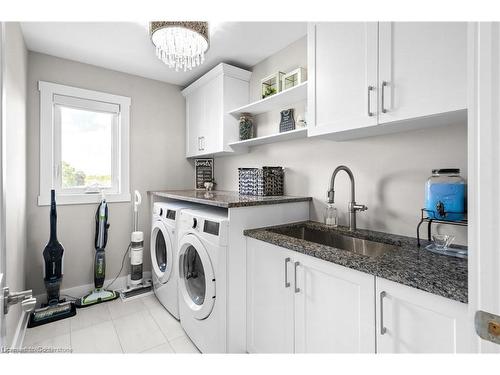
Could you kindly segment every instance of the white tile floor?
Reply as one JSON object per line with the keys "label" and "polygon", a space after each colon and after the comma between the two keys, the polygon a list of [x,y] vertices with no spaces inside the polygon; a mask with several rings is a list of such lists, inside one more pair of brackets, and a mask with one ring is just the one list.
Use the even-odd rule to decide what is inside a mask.
{"label": "white tile floor", "polygon": [[69,349],[75,353],[200,353],[186,335],[178,321],[170,315],[166,309],[159,303],[154,295],[150,295],[124,302],[120,299],[86,308],[77,310],[77,316],[27,330],[24,341],[24,347],[41,347],[46,348]]}

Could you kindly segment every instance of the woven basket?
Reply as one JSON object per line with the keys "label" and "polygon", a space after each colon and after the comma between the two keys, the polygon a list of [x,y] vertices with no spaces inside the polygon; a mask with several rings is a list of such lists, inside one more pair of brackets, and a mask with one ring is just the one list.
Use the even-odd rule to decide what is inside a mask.
{"label": "woven basket", "polygon": [[283,195],[284,189],[284,171],[282,167],[264,167],[260,168],[239,168],[239,193],[243,195],[272,196],[279,196]]}

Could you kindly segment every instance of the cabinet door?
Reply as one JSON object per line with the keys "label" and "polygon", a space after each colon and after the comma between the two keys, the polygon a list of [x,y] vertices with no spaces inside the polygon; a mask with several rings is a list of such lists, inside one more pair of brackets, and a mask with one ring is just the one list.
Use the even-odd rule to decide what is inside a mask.
{"label": "cabinet door", "polygon": [[293,304],[293,281],[291,251],[254,239],[247,238],[247,350],[251,353],[293,353],[294,349]]}
{"label": "cabinet door", "polygon": [[385,22],[379,24],[379,82],[380,91],[379,110],[379,123],[384,123],[437,114],[466,108],[467,92],[467,26],[465,22]]}
{"label": "cabinet door", "polygon": [[377,341],[377,352],[384,353],[446,353],[467,352],[469,348],[469,336],[467,320],[467,305],[383,279],[377,277],[376,281]]}
{"label": "cabinet door", "polygon": [[375,324],[374,320],[375,308],[374,289],[375,277],[367,274],[330,263],[319,259],[301,255],[297,260],[301,263],[297,265],[297,289],[295,289],[295,348],[296,352],[318,353],[322,352],[333,353],[375,353]]}
{"label": "cabinet door", "polygon": [[205,115],[203,119],[202,132],[203,139],[202,146],[202,150],[204,154],[209,154],[220,151],[222,150],[221,141],[221,133],[223,125],[223,76],[221,75],[206,84],[203,88],[205,105]]}
{"label": "cabinet door", "polygon": [[321,135],[377,125],[377,60],[378,26],[376,22],[365,23],[361,22],[327,22],[309,24],[308,33],[308,66],[309,74],[308,97],[308,118],[310,124],[308,131],[310,135]]}
{"label": "cabinet door", "polygon": [[186,156],[188,157],[197,155],[201,152],[202,146],[202,132],[204,105],[204,96],[202,90],[196,90],[186,97]]}

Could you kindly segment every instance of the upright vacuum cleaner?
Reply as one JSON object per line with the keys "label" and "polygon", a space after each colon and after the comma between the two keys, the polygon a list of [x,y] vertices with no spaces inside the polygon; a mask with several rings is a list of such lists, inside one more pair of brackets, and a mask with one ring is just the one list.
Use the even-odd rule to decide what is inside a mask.
{"label": "upright vacuum cleaner", "polygon": [[67,302],[63,299],[60,299],[60,287],[63,277],[63,257],[64,249],[57,238],[57,219],[55,195],[55,190],[51,190],[50,228],[50,236],[49,241],[43,252],[44,270],[44,282],[47,294],[47,303],[40,308],[31,313],[28,322],[28,328],[34,327],[76,315],[76,310],[74,302]]}
{"label": "upright vacuum cleaner", "polygon": [[105,258],[105,248],[107,241],[107,236],[109,227],[108,218],[108,206],[103,192],[101,200],[96,212],[95,217],[96,226],[95,241],[94,281],[95,289],[85,296],[80,298],[76,302],[76,306],[79,308],[91,306],[100,303],[115,300],[119,295],[117,292],[109,290],[103,289],[105,278],[105,269],[106,265]]}
{"label": "upright vacuum cleaner", "polygon": [[131,234],[131,240],[129,249],[130,251],[130,273],[127,279],[127,286],[120,294],[123,301],[141,295],[152,294],[152,281],[149,279],[144,280],[143,275],[143,232],[138,230],[138,224],[139,218],[138,213],[138,209],[142,202],[142,198],[139,191],[135,190],[134,195],[134,226],[133,231]]}

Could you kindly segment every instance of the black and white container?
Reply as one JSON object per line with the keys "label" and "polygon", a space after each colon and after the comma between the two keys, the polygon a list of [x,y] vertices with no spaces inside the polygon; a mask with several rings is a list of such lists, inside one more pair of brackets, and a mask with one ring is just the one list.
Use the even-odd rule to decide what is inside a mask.
{"label": "black and white container", "polygon": [[265,166],[261,168],[239,168],[239,193],[243,195],[272,196],[280,196],[284,194],[284,171],[282,167],[273,167]]}

